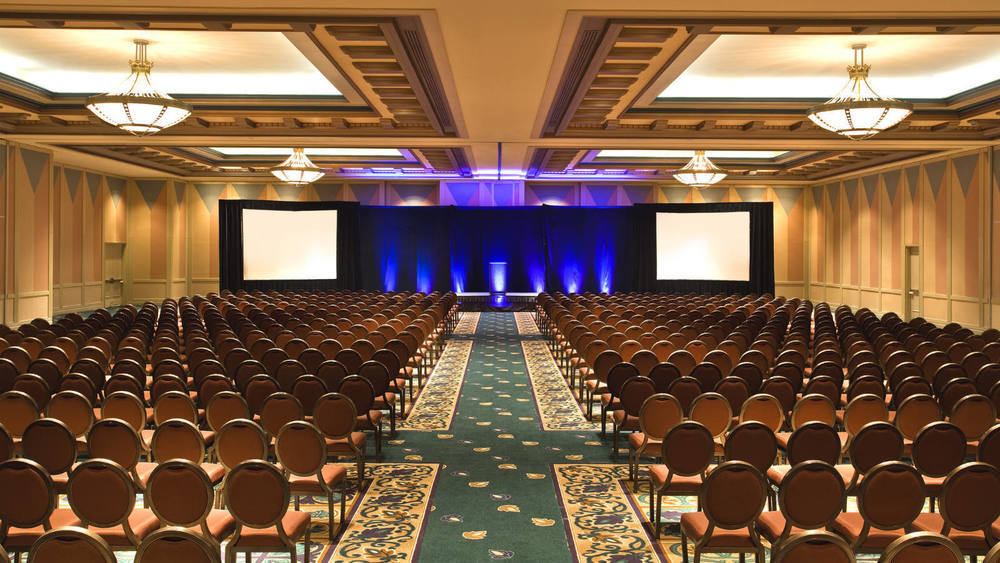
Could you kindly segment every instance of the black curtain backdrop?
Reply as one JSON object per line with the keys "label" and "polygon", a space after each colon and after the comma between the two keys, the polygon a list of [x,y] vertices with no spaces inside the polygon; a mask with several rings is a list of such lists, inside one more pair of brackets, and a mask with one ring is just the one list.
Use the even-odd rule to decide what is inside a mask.
{"label": "black curtain backdrop", "polygon": [[[219,200],[219,216],[220,288],[232,290],[297,290],[314,291],[357,288],[360,283],[358,258],[360,254],[359,247],[359,217],[360,205],[355,202],[291,202],[252,200]],[[337,210],[337,280],[245,280],[243,271],[242,209],[297,210]]]}
{"label": "black curtain backdrop", "polygon": [[[353,203],[222,200],[220,204],[220,286],[225,289],[362,289],[384,291],[428,291],[490,292],[489,262],[507,262],[507,292],[549,291],[578,292],[645,291],[715,293],[774,293],[773,219],[771,203],[670,204],[598,208],[545,206],[506,208],[423,207],[369,207]],[[244,281],[242,271],[242,208],[269,209],[338,209],[338,280],[288,281]],[[655,215],[658,211],[681,212],[750,211],[751,247],[750,282],[707,280],[656,280]]]}
{"label": "black curtain backdrop", "polygon": [[[774,261],[773,202],[733,202],[729,203],[690,204],[641,204],[633,206],[636,219],[637,236],[634,241],[638,248],[637,266],[638,270],[636,291],[727,294],[738,293],[774,294]],[[722,212],[729,211],[750,211],[750,281],[688,280],[656,280],[656,246],[655,217],[657,212],[689,213]]]}

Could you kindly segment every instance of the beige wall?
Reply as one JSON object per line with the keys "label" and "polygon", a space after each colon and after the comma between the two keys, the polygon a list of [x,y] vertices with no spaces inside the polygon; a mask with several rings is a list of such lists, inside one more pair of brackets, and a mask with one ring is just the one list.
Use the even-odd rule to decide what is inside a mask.
{"label": "beige wall", "polygon": [[[1000,325],[1000,311],[994,301],[1000,297],[1000,261],[996,258],[1000,240],[1000,203],[997,194],[997,157],[1000,146],[923,160],[854,175],[811,187],[808,191],[808,226],[807,230],[809,295],[812,299],[869,308],[877,312],[893,311],[904,313],[908,289],[918,290],[914,311],[936,324],[954,321],[973,328]],[[907,283],[907,246],[919,252],[919,264],[912,268],[912,282]]]}
{"label": "beige wall", "polygon": [[7,256],[2,271],[7,281],[4,322],[15,325],[35,317],[96,308],[102,300],[101,256],[107,242],[125,243],[125,300],[137,302],[218,290],[218,200],[230,199],[358,201],[370,205],[628,205],[633,203],[763,201],[774,202],[776,293],[902,313],[905,277],[905,246],[918,246],[923,266],[919,273],[921,314],[934,322],[956,321],[975,328],[1000,324],[1000,270],[1000,260],[993,257],[1000,245],[999,147],[955,154],[867,172],[808,187],[769,185],[719,186],[704,190],[646,182],[606,183],[479,182],[466,180],[418,181],[328,181],[298,189],[269,182],[183,181],[172,179],[125,179],[54,162],[50,153],[37,147],[1,142],[0,213],[9,218],[1,235]]}

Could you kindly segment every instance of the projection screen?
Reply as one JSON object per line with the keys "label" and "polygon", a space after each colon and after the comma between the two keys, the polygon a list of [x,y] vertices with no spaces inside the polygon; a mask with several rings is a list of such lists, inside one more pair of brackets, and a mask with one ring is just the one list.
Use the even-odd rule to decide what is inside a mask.
{"label": "projection screen", "polygon": [[750,215],[749,211],[733,212],[704,212],[680,213],[660,212],[656,214],[656,271],[658,280],[705,280],[750,281]]}
{"label": "projection screen", "polygon": [[244,280],[294,280],[337,279],[337,210],[285,211],[281,210],[243,209],[242,216]]}

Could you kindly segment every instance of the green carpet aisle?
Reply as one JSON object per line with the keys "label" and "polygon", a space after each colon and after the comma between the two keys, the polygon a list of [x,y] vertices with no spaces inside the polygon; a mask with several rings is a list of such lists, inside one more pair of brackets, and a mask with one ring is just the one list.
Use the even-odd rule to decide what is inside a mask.
{"label": "green carpet aisle", "polygon": [[392,448],[388,461],[421,454],[422,461],[443,463],[432,500],[432,507],[417,555],[421,561],[486,561],[504,559],[527,561],[571,561],[572,557],[551,475],[550,463],[606,459],[606,452],[593,433],[565,432],[542,432],[516,326],[512,314],[482,313],[475,337],[452,428],[447,432],[400,432],[401,444]]}

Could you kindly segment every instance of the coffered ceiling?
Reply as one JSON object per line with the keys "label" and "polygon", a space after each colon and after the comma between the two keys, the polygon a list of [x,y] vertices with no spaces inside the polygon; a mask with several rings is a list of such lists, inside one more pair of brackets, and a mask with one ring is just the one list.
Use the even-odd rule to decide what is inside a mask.
{"label": "coffered ceiling", "polygon": [[[332,175],[424,178],[436,176],[618,179],[638,176],[667,182],[695,148],[729,152],[708,154],[732,172],[732,181],[802,183],[917,156],[997,143],[1000,133],[1000,7],[987,1],[959,0],[946,5],[897,0],[850,0],[831,7],[782,0],[754,5],[734,0],[701,1],[698,12],[680,11],[653,0],[515,0],[474,3],[445,0],[347,2],[308,0],[253,5],[227,0],[204,6],[191,0],[160,5],[108,0],[96,7],[74,0],[25,4],[0,0],[0,135],[92,160],[94,168],[128,167],[130,175],[194,177],[263,175],[294,146],[313,147],[312,158]],[[127,76],[132,38],[148,38],[156,87],[194,105],[194,114],[183,123],[152,137],[134,137],[107,126],[82,107],[87,95],[111,89]],[[899,126],[868,141],[852,141],[816,127],[804,116],[807,108],[833,95],[844,83],[853,43],[866,43],[872,85],[881,93],[914,102],[915,114]]]}

